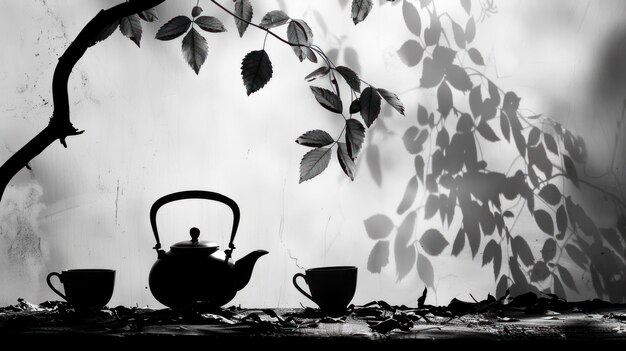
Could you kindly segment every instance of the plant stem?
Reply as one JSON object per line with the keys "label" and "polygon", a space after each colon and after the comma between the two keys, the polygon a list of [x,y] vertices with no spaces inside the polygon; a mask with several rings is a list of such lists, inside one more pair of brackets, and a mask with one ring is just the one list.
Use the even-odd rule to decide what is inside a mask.
{"label": "plant stem", "polygon": [[266,28],[260,26],[254,23],[244,19],[234,13],[226,8],[215,0],[209,0],[221,9],[229,14],[235,18],[252,26],[264,31],[273,36],[282,42],[288,45],[293,46],[304,47],[311,48],[311,46],[306,44],[302,44],[294,43],[288,41]]}

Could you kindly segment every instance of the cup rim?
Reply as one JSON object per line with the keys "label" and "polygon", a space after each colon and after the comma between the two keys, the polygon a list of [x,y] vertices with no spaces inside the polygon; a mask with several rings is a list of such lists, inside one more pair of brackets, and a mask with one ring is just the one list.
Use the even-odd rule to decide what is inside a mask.
{"label": "cup rim", "polygon": [[88,273],[111,272],[115,273],[116,271],[117,270],[109,269],[103,269],[93,268],[90,268],[86,269],[71,269],[63,270],[62,273]]}
{"label": "cup rim", "polygon": [[308,269],[306,269],[306,272],[313,272],[332,271],[344,271],[355,270],[359,269],[355,266],[323,266],[321,267],[316,267]]}

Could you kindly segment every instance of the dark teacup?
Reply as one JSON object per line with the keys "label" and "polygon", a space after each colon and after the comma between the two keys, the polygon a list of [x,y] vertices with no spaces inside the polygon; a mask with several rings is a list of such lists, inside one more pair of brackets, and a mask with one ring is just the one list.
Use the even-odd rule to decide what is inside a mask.
{"label": "dark teacup", "polygon": [[[355,294],[357,278],[357,267],[351,266],[332,266],[330,267],[322,267],[307,269],[304,274],[300,273],[295,274],[293,278],[293,283],[297,290],[317,304],[323,313],[330,316],[339,316],[346,313],[346,308]],[[299,287],[296,281],[298,277],[303,277],[308,285],[310,294]]]}
{"label": "dark teacup", "polygon": [[[105,269],[73,269],[71,270],[66,270],[61,273],[53,272],[49,274],[46,279],[49,286],[52,290],[72,305],[77,310],[94,310],[103,308],[111,299],[114,287],[115,277],[115,270]],[[62,293],[52,285],[51,280],[52,276],[57,276],[64,287],[65,294]]]}

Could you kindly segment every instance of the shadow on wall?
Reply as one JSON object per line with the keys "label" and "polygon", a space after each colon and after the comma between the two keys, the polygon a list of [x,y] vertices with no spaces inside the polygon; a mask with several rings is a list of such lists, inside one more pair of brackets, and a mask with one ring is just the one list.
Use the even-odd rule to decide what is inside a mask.
{"label": "shadow on wall", "polygon": [[[420,87],[432,90],[432,98],[413,107],[417,117],[403,133],[402,140],[414,169],[400,195],[395,215],[380,212],[365,219],[364,224],[369,237],[376,241],[369,255],[368,270],[378,274],[394,260],[395,270],[400,280],[414,270],[428,287],[436,288],[438,267],[432,260],[451,251],[452,256],[459,256],[466,250],[484,266],[492,264],[497,296],[503,296],[508,288],[514,296],[532,290],[571,299],[596,297],[614,302],[626,302],[626,194],[621,191],[625,180],[623,172],[624,104],[626,77],[624,73],[625,33],[621,29],[614,31],[606,43],[606,49],[593,59],[599,63],[598,85],[586,85],[588,102],[601,101],[608,115],[581,121],[579,125],[599,123],[610,130],[610,154],[619,153],[618,157],[589,160],[588,140],[595,146],[596,135],[583,129],[580,133],[543,114],[529,113],[522,96],[501,87],[498,79],[484,75],[481,67],[493,65],[473,44],[475,32],[480,32],[481,24],[476,24],[468,1],[454,9],[440,9],[440,15],[449,18],[448,24],[441,24],[433,8],[425,7],[418,9],[408,1],[401,6],[404,21],[411,34],[397,51],[407,66],[421,66]],[[365,152],[377,151],[365,159],[373,177],[380,177],[380,160],[376,153],[386,145],[370,145]],[[414,23],[430,16],[423,40]],[[590,176],[588,170],[602,164],[602,176]],[[449,39],[445,44],[431,39],[444,31]],[[574,112],[573,117],[588,118],[583,110]],[[622,112],[614,119],[616,109]]]}

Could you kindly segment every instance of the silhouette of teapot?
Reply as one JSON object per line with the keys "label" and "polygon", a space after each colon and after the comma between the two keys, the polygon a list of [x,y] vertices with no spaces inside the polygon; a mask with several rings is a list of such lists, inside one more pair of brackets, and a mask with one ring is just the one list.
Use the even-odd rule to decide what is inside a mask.
{"label": "silhouette of teapot", "polygon": [[[258,258],[268,253],[264,250],[257,250],[250,253],[235,263],[231,259],[232,250],[236,248],[233,243],[240,219],[240,213],[238,205],[231,199],[218,193],[198,190],[192,190],[173,193],[162,197],[153,204],[150,211],[150,218],[152,229],[156,239],[157,260],[152,267],[149,276],[149,284],[151,292],[156,299],[164,305],[173,308],[178,308],[197,302],[201,302],[213,307],[219,307],[233,299],[237,291],[246,286],[249,281],[254,266]],[[219,250],[219,246],[215,243],[207,241],[198,241],[200,230],[194,227],[190,229],[191,240],[178,242],[170,247],[170,251],[166,252],[161,248],[156,222],[156,215],[159,208],[168,203],[179,200],[192,198],[212,200],[220,202],[229,206],[234,214],[232,231],[228,249],[224,251]]]}

